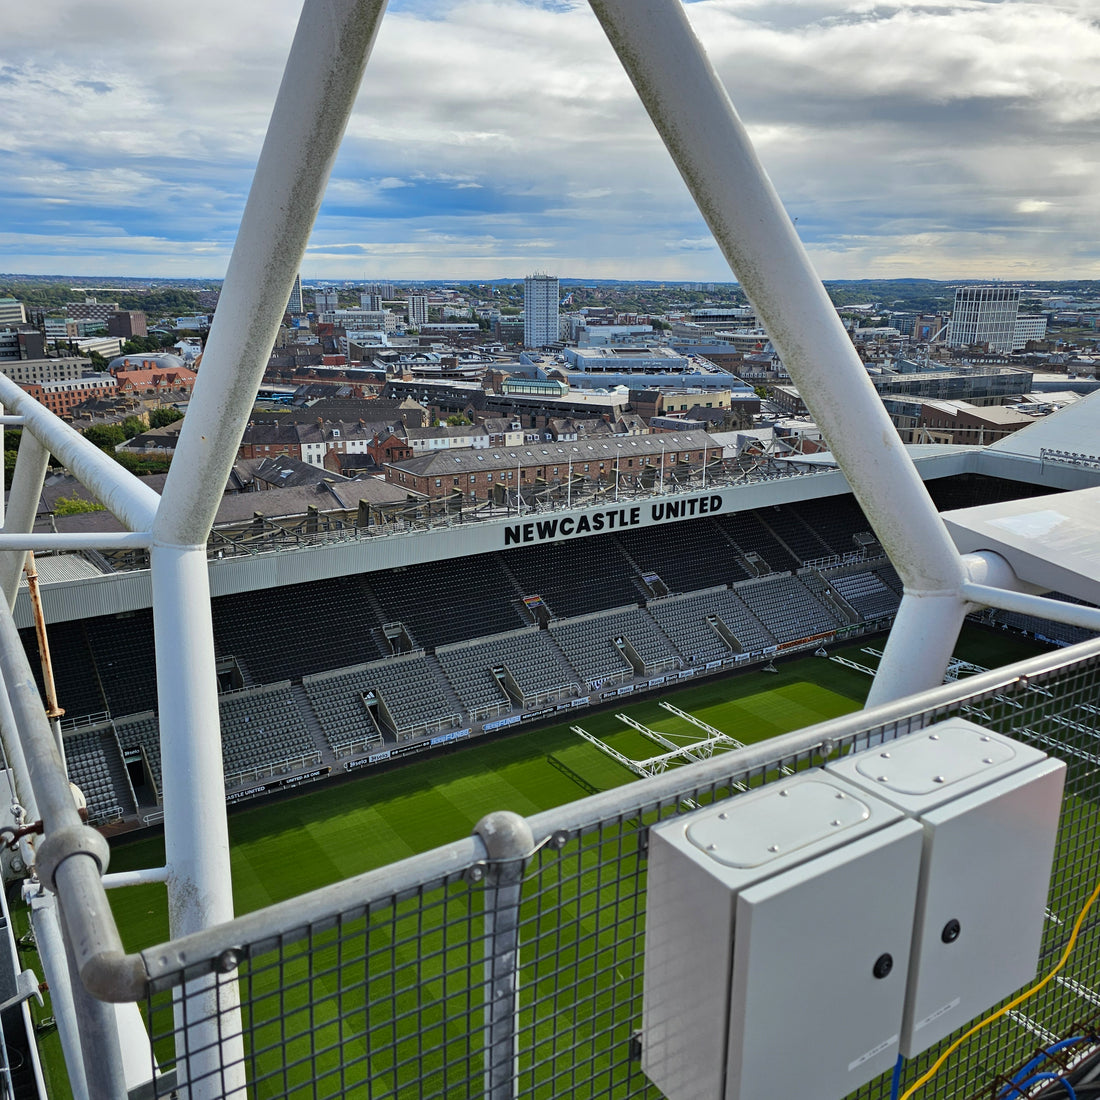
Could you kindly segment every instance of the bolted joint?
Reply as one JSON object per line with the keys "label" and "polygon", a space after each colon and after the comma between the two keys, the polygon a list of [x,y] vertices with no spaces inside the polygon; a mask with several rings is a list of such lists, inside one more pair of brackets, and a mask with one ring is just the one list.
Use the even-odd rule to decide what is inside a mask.
{"label": "bolted joint", "polygon": [[40,879],[47,888],[56,893],[55,874],[60,864],[73,855],[86,854],[95,859],[101,875],[106,871],[109,861],[109,845],[99,832],[85,825],[76,825],[49,832],[36,847],[36,868]]}
{"label": "bolted joint", "polygon": [[475,827],[474,832],[484,843],[487,853],[486,880],[493,885],[517,880],[523,874],[523,865],[533,852],[535,846],[532,832],[526,819],[511,811],[495,811],[484,816]]}

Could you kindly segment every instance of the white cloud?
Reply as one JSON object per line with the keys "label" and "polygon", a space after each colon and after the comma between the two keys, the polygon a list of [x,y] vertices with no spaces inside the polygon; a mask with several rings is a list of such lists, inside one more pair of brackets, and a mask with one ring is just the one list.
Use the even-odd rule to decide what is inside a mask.
{"label": "white cloud", "polygon": [[[686,8],[823,276],[1098,275],[1100,251],[1079,229],[1100,217],[1100,32],[1090,0],[894,0],[699,0]],[[451,0],[446,4],[405,5],[385,16],[305,264],[307,276],[484,277],[545,262],[564,275],[728,278],[723,261],[586,4],[495,0]],[[227,257],[294,30],[295,12],[249,0],[154,6],[137,0],[102,0],[91,8],[44,0],[5,12],[6,62],[0,62],[0,228],[10,242],[6,268],[55,272],[62,256],[80,262],[74,273],[130,262],[134,274],[191,268],[204,276]]]}

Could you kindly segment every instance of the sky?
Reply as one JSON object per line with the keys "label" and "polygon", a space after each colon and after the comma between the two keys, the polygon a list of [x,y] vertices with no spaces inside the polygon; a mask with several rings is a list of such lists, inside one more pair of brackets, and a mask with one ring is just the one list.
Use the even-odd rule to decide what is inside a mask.
{"label": "sky", "polygon": [[[861,0],[692,0],[686,10],[822,278],[1100,278],[1100,31],[1095,0],[924,0],[912,4]],[[569,0],[391,0],[301,269],[304,280],[492,279],[545,271],[562,277],[729,281],[730,272],[586,3]],[[0,270],[12,273],[220,278],[224,275],[300,8],[283,0],[202,0],[165,4],[136,0],[37,1],[6,5],[0,82]]]}

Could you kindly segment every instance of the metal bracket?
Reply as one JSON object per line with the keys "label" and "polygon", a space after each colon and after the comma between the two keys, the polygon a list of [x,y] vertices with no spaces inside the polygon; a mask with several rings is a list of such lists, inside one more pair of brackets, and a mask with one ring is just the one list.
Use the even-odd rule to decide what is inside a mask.
{"label": "metal bracket", "polygon": [[27,969],[16,975],[16,993],[0,1004],[0,1013],[29,999],[33,996],[37,999],[39,1006],[43,1006],[42,984],[32,970]]}

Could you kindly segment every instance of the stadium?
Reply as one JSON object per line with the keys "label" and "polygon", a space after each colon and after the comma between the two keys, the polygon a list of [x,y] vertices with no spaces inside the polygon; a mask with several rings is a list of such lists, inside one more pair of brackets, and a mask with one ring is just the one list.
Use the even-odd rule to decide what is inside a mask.
{"label": "stadium", "polygon": [[[0,573],[13,613],[0,616],[0,719],[12,796],[5,872],[12,882],[11,966],[5,969],[3,1089],[14,1095],[245,1097],[546,1097],[1094,1095],[1100,978],[1095,872],[1098,675],[1095,396],[988,447],[902,446],[677,3],[601,0],[592,6],[833,450],[795,465],[714,470],[702,453],[671,478],[619,481],[573,506],[572,485],[534,510],[416,516],[382,529],[311,525],[281,549],[263,538],[211,541],[212,525],[381,15],[381,4],[342,2],[313,6],[298,30],[173,465],[159,497],[3,378],[4,422],[24,429],[0,541]],[[967,984],[903,1015],[921,980],[913,929],[931,903],[920,838],[946,802],[917,822],[881,797],[860,794],[851,820],[830,801],[821,836],[806,837],[775,807],[861,789],[844,769],[965,734],[1011,807],[1025,775],[1045,796],[974,849],[966,836],[944,889],[976,904],[934,931],[951,956],[936,980]],[[831,891],[771,921],[764,881],[742,883],[733,938],[712,892],[667,853],[678,833],[766,807],[767,826],[732,838],[753,850],[727,862],[742,871],[785,858],[783,884]],[[107,535],[34,529],[48,454],[69,468],[126,528]],[[21,576],[26,551],[35,551],[58,700],[38,670],[41,623]],[[950,786],[975,762],[963,753],[928,782]],[[678,974],[718,993],[684,997]],[[1012,873],[987,880],[989,851]],[[50,1008],[32,1008],[45,977]]]}

